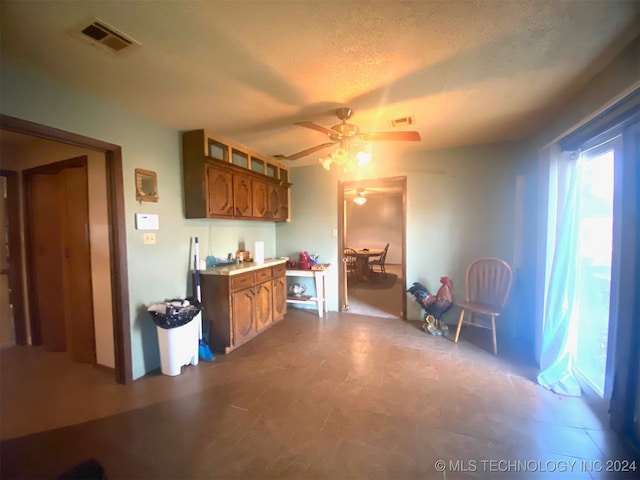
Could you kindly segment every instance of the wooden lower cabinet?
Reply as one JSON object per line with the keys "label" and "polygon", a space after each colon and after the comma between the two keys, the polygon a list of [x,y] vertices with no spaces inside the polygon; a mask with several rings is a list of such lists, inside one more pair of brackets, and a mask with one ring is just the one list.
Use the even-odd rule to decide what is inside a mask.
{"label": "wooden lower cabinet", "polygon": [[253,288],[236,292],[232,294],[233,332],[234,343],[241,344],[253,337],[256,332],[255,312],[256,306],[256,296]]}
{"label": "wooden lower cabinet", "polygon": [[282,318],[287,312],[287,292],[286,277],[282,276],[273,279],[273,318]]}
{"label": "wooden lower cabinet", "polygon": [[273,291],[272,280],[264,282],[255,287],[255,321],[256,333],[261,331],[271,325],[273,316],[273,298],[272,293]]}
{"label": "wooden lower cabinet", "polygon": [[274,323],[283,319],[286,313],[286,267],[284,263],[234,275],[219,275],[202,273],[201,278],[201,289],[203,309],[203,316],[209,327],[209,345],[214,351],[227,353],[245,343]]}

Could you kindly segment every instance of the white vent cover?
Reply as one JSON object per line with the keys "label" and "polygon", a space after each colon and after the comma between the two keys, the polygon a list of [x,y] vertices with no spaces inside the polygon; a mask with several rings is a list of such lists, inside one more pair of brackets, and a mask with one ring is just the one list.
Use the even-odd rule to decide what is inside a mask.
{"label": "white vent cover", "polygon": [[403,117],[396,119],[390,121],[392,127],[400,127],[412,125],[416,122],[414,116],[406,116],[408,117]]}
{"label": "white vent cover", "polygon": [[130,46],[137,43],[132,39],[103,22],[95,19],[93,22],[80,28],[79,36],[95,45],[101,46],[112,52],[117,53]]}

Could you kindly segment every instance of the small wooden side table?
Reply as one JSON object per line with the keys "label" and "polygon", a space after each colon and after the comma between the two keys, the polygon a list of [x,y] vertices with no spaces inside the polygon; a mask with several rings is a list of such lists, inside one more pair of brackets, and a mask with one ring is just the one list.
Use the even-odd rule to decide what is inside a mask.
{"label": "small wooden side table", "polygon": [[288,269],[286,271],[286,277],[301,277],[314,278],[315,284],[315,296],[303,296],[299,297],[288,295],[287,298],[287,303],[302,304],[315,304],[318,311],[318,316],[322,318],[328,310],[327,306],[326,291],[326,274],[327,268],[320,270],[310,270]]}

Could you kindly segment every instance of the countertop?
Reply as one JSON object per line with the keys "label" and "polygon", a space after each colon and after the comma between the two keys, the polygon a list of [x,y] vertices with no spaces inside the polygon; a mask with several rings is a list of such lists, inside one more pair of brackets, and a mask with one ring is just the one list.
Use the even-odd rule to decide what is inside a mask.
{"label": "countertop", "polygon": [[271,259],[265,259],[264,263],[246,262],[239,264],[217,267],[208,268],[200,271],[200,275],[234,275],[277,265],[286,263],[287,259],[285,258],[275,258]]}

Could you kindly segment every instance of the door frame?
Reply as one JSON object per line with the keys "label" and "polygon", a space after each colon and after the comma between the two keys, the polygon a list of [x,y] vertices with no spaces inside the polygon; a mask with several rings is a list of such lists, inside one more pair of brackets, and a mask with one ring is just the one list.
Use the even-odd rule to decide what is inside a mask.
{"label": "door frame", "polygon": [[9,288],[11,289],[10,300],[12,305],[14,323],[15,341],[17,345],[27,345],[27,337],[23,283],[23,273],[21,263],[21,259],[23,254],[21,241],[19,211],[19,177],[17,171],[7,170],[0,170],[0,176],[6,177],[7,193],[7,203],[8,239],[9,251],[14,253],[9,255]]}
{"label": "door frame", "polygon": [[337,257],[340,263],[339,274],[339,309],[344,312],[347,304],[347,297],[346,292],[347,280],[343,263],[343,254],[345,246],[344,240],[346,233],[345,195],[344,193],[346,188],[382,188],[386,187],[391,188],[400,185],[401,189],[402,217],[401,246],[402,244],[401,261],[403,287],[402,292],[402,319],[407,321],[407,297],[405,293],[406,289],[406,246],[407,214],[407,180],[406,176],[399,176],[395,177],[376,178],[353,180],[346,181],[342,179],[338,179],[338,199],[337,203],[338,207],[338,253]]}
{"label": "door frame", "polygon": [[[133,381],[129,303],[129,297],[126,240],[122,153],[120,146],[99,140],[2,114],[0,114],[0,128],[11,131],[104,153],[107,178],[107,200],[109,231],[109,244],[111,255],[112,300],[116,382],[126,384]],[[23,317],[22,328],[26,327]]]}

